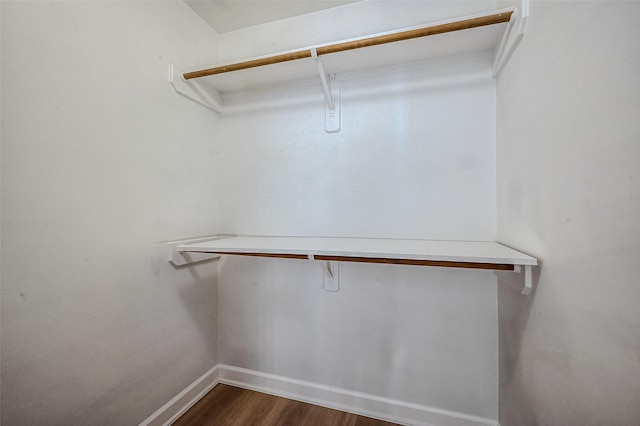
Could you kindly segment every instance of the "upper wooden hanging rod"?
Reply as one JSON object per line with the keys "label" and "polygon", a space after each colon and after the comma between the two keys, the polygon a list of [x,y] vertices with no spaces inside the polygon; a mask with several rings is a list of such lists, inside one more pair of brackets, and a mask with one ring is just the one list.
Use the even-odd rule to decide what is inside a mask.
{"label": "upper wooden hanging rod", "polygon": [[[406,40],[433,35],[508,22],[513,12],[512,9],[492,14],[450,22],[414,29],[376,36],[340,43],[317,47],[317,55],[322,55]],[[310,49],[306,49],[258,59],[235,63],[197,71],[190,72],[182,74],[185,80],[230,72],[300,59],[313,57]]]}
{"label": "upper wooden hanging rod", "polygon": [[257,67],[278,63],[305,58],[310,58],[312,55],[310,49],[299,51],[286,53],[273,56],[231,64],[198,71],[189,72],[182,74],[185,80],[219,74]]}
{"label": "upper wooden hanging rod", "polygon": [[409,30],[340,43],[319,47],[317,49],[318,55],[330,54],[355,49],[417,38],[468,29],[507,22],[509,21],[513,11],[507,11],[494,14],[440,24]]}

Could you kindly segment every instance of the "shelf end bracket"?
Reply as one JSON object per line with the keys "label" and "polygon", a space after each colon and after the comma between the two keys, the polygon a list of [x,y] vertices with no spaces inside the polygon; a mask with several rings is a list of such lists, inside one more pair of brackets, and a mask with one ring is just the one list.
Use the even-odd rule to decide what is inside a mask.
{"label": "shelf end bracket", "polygon": [[178,70],[174,64],[170,64],[169,69],[169,81],[174,91],[179,95],[212,111],[220,113],[222,112],[222,104],[220,96],[215,90],[206,90],[201,86],[194,82],[185,80],[182,75],[183,75],[182,71]]}
{"label": "shelf end bracket", "polygon": [[524,281],[525,283],[523,288],[521,292],[522,295],[529,295],[532,290],[532,266],[530,265],[524,265]]}
{"label": "shelf end bracket", "polygon": [[[533,277],[532,270],[534,265],[523,265],[515,264],[513,271],[494,271],[494,274],[498,276],[499,280],[502,276],[506,280],[505,283],[510,283],[510,285],[514,287],[523,285],[520,290],[521,295],[529,295],[533,289]],[[512,278],[507,278],[508,274],[514,277]],[[522,284],[524,280],[524,285]]]}
{"label": "shelf end bracket", "polygon": [[189,244],[220,239],[220,236],[205,236],[207,237],[194,238],[183,240],[171,241],[167,243],[167,259],[174,267],[178,268],[195,263],[208,261],[220,258],[220,255],[213,253],[190,252],[190,249],[184,247],[184,245]]}
{"label": "shelf end bracket", "polygon": [[[521,5],[520,9],[516,9],[512,15],[495,55],[493,66],[493,77],[497,78],[500,74],[502,70],[513,54],[523,38],[526,31],[529,15],[529,0],[521,0]],[[518,24],[515,36],[511,37],[512,29],[516,26],[516,22]]]}

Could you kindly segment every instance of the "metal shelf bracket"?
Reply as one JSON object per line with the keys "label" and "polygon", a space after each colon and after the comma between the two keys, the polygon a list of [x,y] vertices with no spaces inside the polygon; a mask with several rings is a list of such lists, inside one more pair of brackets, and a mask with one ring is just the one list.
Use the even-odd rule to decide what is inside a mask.
{"label": "metal shelf bracket", "polygon": [[207,236],[209,237],[204,237],[181,240],[171,241],[167,243],[167,260],[175,267],[180,267],[195,263],[208,261],[220,258],[219,254],[190,252],[180,248],[181,245],[208,241],[219,239],[222,237],[218,236]]}
{"label": "metal shelf bracket", "polygon": [[337,262],[325,261],[316,260],[313,254],[308,254],[307,256],[309,260],[313,261],[322,268],[323,276],[323,287],[325,291],[331,292],[335,292],[339,291],[339,281],[340,283],[339,275],[339,265]]}
{"label": "metal shelf bracket", "polygon": [[[512,56],[525,34],[529,16],[529,0],[521,0],[521,7],[515,10],[511,16],[496,53],[493,64],[493,77],[497,78],[506,64]],[[512,30],[516,26],[516,22],[518,28],[515,36],[511,37]]]}
{"label": "metal shelf bracket", "polygon": [[527,295],[531,292],[532,288],[532,266],[530,265],[525,265],[524,268],[524,278],[525,284],[521,292],[522,295]]}
{"label": "metal shelf bracket", "polygon": [[529,295],[533,289],[533,267],[536,265],[513,265],[513,271],[496,271],[492,272],[498,277],[498,282],[502,282],[512,287],[523,286],[519,293],[525,296]]}
{"label": "metal shelf bracket", "polygon": [[[325,71],[324,67],[315,47],[310,49],[312,57],[316,60],[317,68],[321,82],[325,99],[325,128],[326,132],[331,133],[339,131],[341,123],[340,117],[341,113],[340,103],[340,83],[336,79],[335,74],[328,74]],[[327,74],[330,78],[327,79]]]}
{"label": "metal shelf bracket", "polygon": [[[509,275],[517,274],[519,275],[524,274],[523,278],[524,284],[520,293],[525,296],[530,294],[533,288],[533,276],[532,271],[533,265],[514,265],[514,269],[511,271],[494,271],[494,274],[500,278],[505,273]],[[514,280],[510,279],[507,281],[510,282],[514,285],[522,283],[521,279]]]}
{"label": "metal shelf bracket", "polygon": [[169,69],[169,81],[172,87],[177,94],[210,110],[220,113],[222,112],[222,104],[221,99],[218,93],[214,93],[206,89],[195,81],[188,81],[183,78],[183,72],[177,69],[177,68],[174,64],[170,64]]}
{"label": "metal shelf bracket", "polygon": [[323,287],[325,291],[334,292],[339,291],[340,284],[339,275],[339,264],[335,262],[328,262],[320,261],[319,264],[322,269],[324,274],[323,279]]}

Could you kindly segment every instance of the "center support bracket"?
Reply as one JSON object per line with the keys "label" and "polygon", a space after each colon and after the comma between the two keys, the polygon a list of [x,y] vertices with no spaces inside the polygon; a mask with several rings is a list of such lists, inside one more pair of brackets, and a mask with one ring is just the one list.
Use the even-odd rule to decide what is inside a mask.
{"label": "center support bracket", "polygon": [[320,266],[322,269],[324,274],[323,277],[323,287],[325,291],[335,292],[339,291],[340,286],[339,271],[339,264],[335,262],[323,261],[319,261]]}
{"label": "center support bracket", "polygon": [[339,291],[340,285],[340,275],[339,264],[336,262],[316,260],[313,254],[308,254],[308,259],[315,262],[322,269],[323,275],[323,287],[325,291],[331,292],[335,292]]}
{"label": "center support bracket", "polygon": [[325,98],[325,130],[329,133],[337,132],[340,130],[341,122],[341,111],[340,82],[336,80],[335,73],[327,74],[315,47],[310,49],[312,56],[316,61],[318,73],[320,78]]}

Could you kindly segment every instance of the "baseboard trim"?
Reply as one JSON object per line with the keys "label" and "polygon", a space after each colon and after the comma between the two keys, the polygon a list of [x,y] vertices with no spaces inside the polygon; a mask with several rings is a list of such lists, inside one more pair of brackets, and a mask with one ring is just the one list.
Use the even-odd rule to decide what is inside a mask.
{"label": "baseboard trim", "polygon": [[222,364],[219,364],[212,368],[141,423],[139,426],[169,426],[219,383],[231,385],[343,411],[405,425],[418,426],[499,426],[498,422],[494,420],[453,411],[436,408],[339,388]]}
{"label": "baseboard trim", "polygon": [[160,408],[138,426],[169,426],[219,383],[219,366],[216,365]]}
{"label": "baseboard trim", "polygon": [[218,382],[275,395],[283,397],[391,422],[415,426],[500,426],[496,420],[466,414],[372,395],[290,378],[227,365],[218,364]]}

